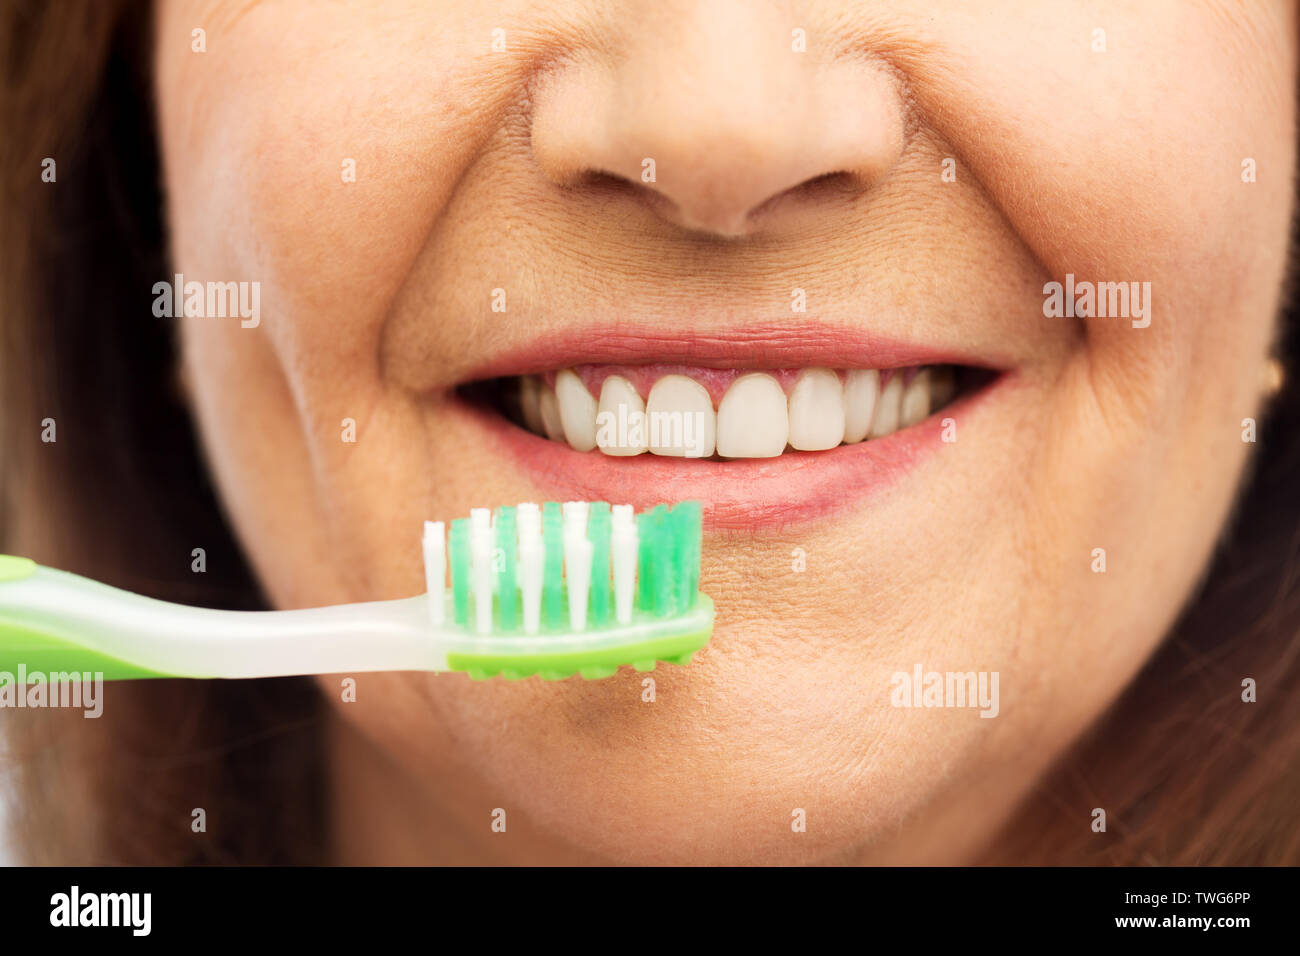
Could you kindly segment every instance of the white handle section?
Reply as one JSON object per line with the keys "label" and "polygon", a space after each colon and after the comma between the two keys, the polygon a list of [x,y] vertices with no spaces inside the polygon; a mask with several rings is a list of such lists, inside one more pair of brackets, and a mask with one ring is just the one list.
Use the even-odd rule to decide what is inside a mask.
{"label": "white handle section", "polygon": [[65,572],[42,567],[28,578],[0,584],[0,617],[65,641],[167,675],[206,678],[243,678],[384,671],[446,671],[446,640],[429,625],[429,601],[425,595],[399,600],[284,611],[248,612],[194,608],[144,597]]}

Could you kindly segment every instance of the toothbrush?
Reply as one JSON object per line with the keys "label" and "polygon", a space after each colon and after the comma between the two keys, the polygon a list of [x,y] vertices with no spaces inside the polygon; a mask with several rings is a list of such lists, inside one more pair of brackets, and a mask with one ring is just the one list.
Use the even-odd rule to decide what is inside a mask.
{"label": "toothbrush", "polygon": [[243,678],[382,671],[462,671],[474,679],[539,677],[555,681],[577,674],[589,679],[612,676],[623,664],[648,672],[660,660],[684,665],[711,637],[713,602],[698,590],[702,507],[694,501],[634,514],[632,507],[594,501],[473,509],[468,519],[426,523],[422,544],[428,593],[410,598],[299,610],[252,612],[195,608],[144,597],[18,557],[0,555],[0,672],[100,672],[105,679],[160,678]]}

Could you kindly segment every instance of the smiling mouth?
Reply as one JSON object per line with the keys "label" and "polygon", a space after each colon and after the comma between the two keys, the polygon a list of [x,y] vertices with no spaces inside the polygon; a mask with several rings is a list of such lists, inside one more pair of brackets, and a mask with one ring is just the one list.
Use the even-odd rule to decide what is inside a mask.
{"label": "smiling mouth", "polygon": [[952,439],[944,435],[1012,377],[1005,363],[967,357],[949,349],[872,341],[852,330],[803,326],[763,330],[675,333],[670,330],[604,329],[535,343],[491,362],[454,391],[450,410],[484,432],[534,486],[549,497],[630,503],[637,507],[691,499],[702,501],[706,528],[763,531],[826,515],[894,486],[901,477]]}
{"label": "smiling mouth", "polygon": [[988,379],[980,370],[947,364],[878,369],[721,369],[659,363],[644,365],[586,364],[534,374],[502,377],[471,384],[464,393],[532,434],[565,444],[574,451],[624,458],[647,454],[671,458],[724,460],[773,458],[793,452],[813,452],[884,438],[917,425]]}

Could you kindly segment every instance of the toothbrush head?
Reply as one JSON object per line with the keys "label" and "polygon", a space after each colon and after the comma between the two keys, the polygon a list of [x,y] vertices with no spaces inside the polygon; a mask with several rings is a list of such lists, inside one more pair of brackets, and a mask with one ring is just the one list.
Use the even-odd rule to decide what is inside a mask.
{"label": "toothbrush head", "polygon": [[612,676],[621,665],[649,672],[660,660],[684,665],[712,636],[713,602],[698,590],[701,550],[701,505],[693,501],[659,506],[636,515],[629,505],[574,501],[472,510],[470,517],[452,521],[448,533],[441,522],[426,522],[423,544],[430,619],[447,646],[447,667],[478,679],[539,677],[557,681],[577,674],[589,679]]}

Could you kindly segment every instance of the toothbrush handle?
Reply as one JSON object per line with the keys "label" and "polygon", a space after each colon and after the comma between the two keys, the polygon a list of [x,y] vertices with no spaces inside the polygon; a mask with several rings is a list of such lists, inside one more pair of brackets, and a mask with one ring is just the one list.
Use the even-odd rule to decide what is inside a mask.
{"label": "toothbrush handle", "polygon": [[105,680],[169,677],[212,678],[246,678],[391,670],[446,671],[446,654],[430,625],[426,597],[289,611],[245,612],[195,608],[148,598],[39,565],[27,559],[0,555],[0,674],[100,672]]}

